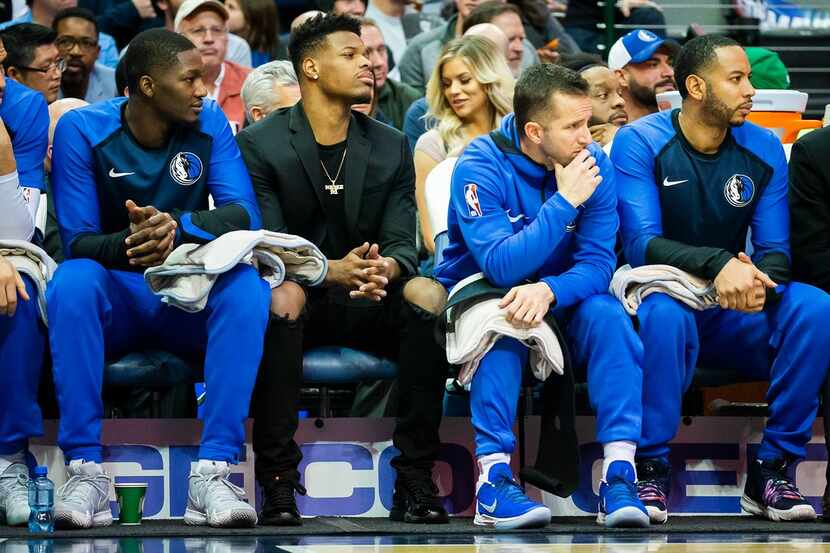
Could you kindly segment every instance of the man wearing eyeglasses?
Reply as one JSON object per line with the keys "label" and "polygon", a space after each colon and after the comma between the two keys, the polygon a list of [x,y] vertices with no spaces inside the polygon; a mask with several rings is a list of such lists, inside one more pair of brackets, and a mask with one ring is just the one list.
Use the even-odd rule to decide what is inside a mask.
{"label": "man wearing eyeglasses", "polygon": [[216,100],[227,117],[235,134],[242,127],[245,120],[245,111],[241,96],[241,90],[245,79],[251,70],[226,59],[228,40],[227,22],[229,15],[223,4],[216,0],[186,0],[179,8],[174,21],[175,30],[193,42],[201,55],[204,69],[203,79],[208,91],[208,98]]}
{"label": "man wearing eyeglasses", "polygon": [[93,103],[112,98],[116,95],[115,70],[98,62],[100,51],[98,27],[93,13],[83,8],[68,8],[58,13],[53,22],[53,30],[58,34],[55,43],[60,55],[65,61],[65,67],[61,79],[60,98],[78,98]]}
{"label": "man wearing eyeglasses", "polygon": [[47,27],[31,23],[22,23],[6,28],[0,35],[7,51],[7,58],[2,62],[7,76],[29,88],[42,93],[48,103],[52,103],[57,99],[60,89],[62,72],[64,68],[64,61],[61,57],[55,44],[56,33]]}

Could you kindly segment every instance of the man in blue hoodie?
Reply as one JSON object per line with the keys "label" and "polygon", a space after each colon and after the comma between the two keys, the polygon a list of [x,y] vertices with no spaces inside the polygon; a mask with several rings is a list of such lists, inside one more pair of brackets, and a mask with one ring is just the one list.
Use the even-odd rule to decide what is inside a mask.
{"label": "man in blue hoodie", "polygon": [[[18,271],[10,259],[0,253],[0,523],[11,526],[26,525],[29,515],[27,484],[29,472],[24,460],[29,438],[43,434],[42,416],[37,401],[38,389],[46,345],[46,331],[40,320],[35,281]],[[43,161],[47,150],[49,120],[46,102],[41,94],[5,77],[0,68],[0,229],[0,240],[35,240],[35,217],[44,181]],[[5,46],[0,38],[0,67],[6,56]]]}
{"label": "man in blue hoodie", "polygon": [[[527,69],[515,85],[514,113],[505,117],[499,130],[470,143],[454,169],[448,221],[449,245],[434,275],[449,289],[468,276],[482,272],[495,287],[512,287],[501,303],[509,323],[521,329],[539,325],[549,310],[564,324],[574,363],[587,367],[590,399],[597,412],[598,440],[605,446],[598,521],[609,526],[648,526],[648,516],[636,494],[634,456],[640,433],[642,404],[640,370],[642,346],[619,301],[606,294],[615,265],[614,247],[618,224],[614,170],[605,154],[593,143],[587,125],[592,113],[587,84],[576,72],[548,63]],[[471,383],[471,406],[480,476],[477,486],[476,524],[506,529],[548,524],[551,512],[544,506],[529,500],[514,480],[508,464],[516,442],[512,431],[523,371],[528,361],[528,348],[515,339],[501,338],[484,357]]]}

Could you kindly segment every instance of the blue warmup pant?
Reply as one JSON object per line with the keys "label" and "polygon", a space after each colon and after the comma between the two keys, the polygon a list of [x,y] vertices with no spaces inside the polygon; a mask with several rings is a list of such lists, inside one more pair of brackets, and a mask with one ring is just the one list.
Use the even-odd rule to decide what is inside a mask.
{"label": "blue warmup pant", "polygon": [[58,442],[67,460],[78,459],[101,462],[102,378],[105,363],[129,352],[145,349],[161,349],[180,354],[205,354],[205,379],[208,392],[199,459],[236,462],[244,439],[244,424],[261,357],[270,304],[270,289],[251,266],[240,265],[216,279],[204,311],[192,314],[167,305],[151,292],[140,273],[109,270],[89,259],[74,259],[61,264],[49,287],[47,298],[54,377],[61,415]]}
{"label": "blue warmup pant", "polygon": [[46,343],[46,334],[40,320],[37,288],[28,276],[22,275],[30,301],[25,301],[19,297],[14,317],[0,316],[0,454],[11,454],[22,450],[27,447],[29,437],[39,436],[43,434],[42,418],[38,402],[38,390]]}
{"label": "blue warmup pant", "polygon": [[798,459],[803,458],[816,414],[820,392],[830,363],[830,296],[818,289],[802,283],[791,283],[786,287],[779,302],[768,306],[762,313],[748,314],[718,308],[704,311],[695,311],[664,294],[649,295],[638,309],[639,331],[644,348],[643,379],[643,433],[638,453],[641,457],[666,457],[669,452],[668,442],[676,435],[680,419],[682,395],[691,384],[696,365],[727,368],[770,382],[767,397],[770,413],[758,457],[771,460],[782,456]]}
{"label": "blue warmup pant", "polygon": [[[608,295],[594,295],[580,303],[572,313],[565,330],[574,366],[587,367],[590,401],[597,413],[597,439],[602,443],[621,440],[639,442],[641,430],[642,391],[642,345],[635,332],[631,320],[618,300]],[[472,420],[476,436],[476,457],[496,453],[512,453],[516,447],[513,429],[523,372],[527,366],[529,349],[516,339],[501,338],[483,358],[471,384],[470,396]]]}

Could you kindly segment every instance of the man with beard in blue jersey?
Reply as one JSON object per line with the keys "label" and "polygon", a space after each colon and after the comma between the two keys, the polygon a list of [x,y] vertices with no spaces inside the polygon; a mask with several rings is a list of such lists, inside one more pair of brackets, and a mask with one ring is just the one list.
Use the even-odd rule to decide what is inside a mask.
{"label": "man with beard in blue jersey", "polygon": [[639,493],[653,522],[665,522],[670,484],[669,441],[677,434],[682,395],[691,383],[696,364],[728,368],[771,382],[766,396],[770,412],[763,438],[755,457],[748,460],[748,473],[741,505],[746,512],[773,520],[813,520],[817,515],[791,479],[787,466],[804,458],[818,404],[818,396],[830,362],[830,325],[830,296],[812,286],[790,281],[790,263],[787,164],[780,140],[771,132],[746,121],[755,91],[749,80],[751,68],[743,49],[729,38],[707,35],[687,42],[675,61],[675,77],[683,101],[681,109],[646,116],[618,131],[611,157],[616,169],[624,253],[630,265],[666,264],[714,282],[720,306],[698,312],[664,294],[649,295],[638,309],[639,331],[644,348],[643,377],[643,430],[638,455]]}
{"label": "man with beard in blue jersey", "polygon": [[[515,85],[514,114],[506,115],[499,129],[470,143],[459,159],[452,177],[448,226],[449,244],[434,274],[448,289],[479,272],[495,287],[511,288],[500,303],[507,321],[521,330],[542,324],[549,310],[564,327],[574,363],[587,368],[590,400],[597,413],[597,434],[604,451],[598,522],[610,526],[648,526],[648,515],[636,495],[635,452],[640,435],[641,386],[640,367],[642,348],[623,306],[607,292],[616,261],[614,247],[618,225],[614,172],[609,160],[592,138],[588,126],[592,111],[587,82],[572,70],[547,63],[527,69]],[[470,399],[480,477],[478,482],[475,524],[505,529],[548,525],[551,514],[547,507],[529,499],[513,478],[509,464],[516,442],[512,431],[523,373],[528,363],[529,348],[514,338],[501,337],[483,358],[471,382]]]}
{"label": "man with beard in blue jersey", "polygon": [[[20,274],[10,260],[0,253],[0,523],[23,525],[28,522],[29,513],[27,488],[28,472],[24,459],[29,437],[42,435],[42,422],[37,395],[46,342],[45,331],[40,322],[35,283],[27,276]],[[0,205],[2,209],[0,220],[0,240],[32,240],[35,235],[35,217],[44,183],[43,163],[47,150],[49,120],[46,103],[42,95],[6,78],[1,65],[7,53],[0,39]]]}
{"label": "man with beard in blue jersey", "polygon": [[[262,351],[270,300],[270,289],[250,265],[241,264],[218,277],[203,311],[191,314],[163,303],[145,284],[141,270],[162,263],[172,249],[182,243],[205,243],[226,232],[260,228],[261,219],[249,177],[224,114],[215,102],[207,100],[200,53],[187,38],[158,28],[138,35],[124,58],[130,98],[119,98],[66,113],[57,124],[53,147],[53,190],[59,228],[67,261],[61,265],[49,288],[48,310],[55,383],[62,415],[57,439],[67,461],[67,484],[58,491],[55,512],[56,524],[67,527],[87,527],[111,524],[109,501],[110,478],[101,467],[102,376],[105,360],[137,349],[158,348],[189,355],[205,353],[204,373],[209,393],[197,463],[191,468],[185,524],[219,526],[253,526],[257,520],[255,509],[244,500],[244,491],[229,481],[229,463],[236,463],[244,440],[244,425]],[[214,198],[216,209],[208,210],[208,194]]]}

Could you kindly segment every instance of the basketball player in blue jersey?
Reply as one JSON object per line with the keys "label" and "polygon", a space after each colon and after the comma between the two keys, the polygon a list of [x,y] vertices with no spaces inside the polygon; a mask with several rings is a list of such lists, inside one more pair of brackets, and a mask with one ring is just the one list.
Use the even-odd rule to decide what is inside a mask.
{"label": "basketball player in blue jersey", "polygon": [[[29,515],[27,488],[28,474],[25,459],[28,438],[42,434],[42,422],[37,400],[38,387],[46,343],[45,329],[40,323],[35,283],[27,276],[21,275],[12,263],[0,253],[0,524],[22,525],[27,523]],[[0,211],[0,240],[32,240],[35,233],[35,216],[44,182],[43,163],[47,150],[49,120],[46,103],[42,95],[6,78],[1,67],[6,54],[0,40]]]}
{"label": "basketball player in blue jersey", "polygon": [[[755,91],[749,81],[750,65],[742,48],[731,39],[705,35],[686,44],[675,62],[675,76],[683,101],[681,109],[646,116],[618,131],[611,157],[616,169],[625,255],[631,265],[666,264],[715,282],[720,307],[697,312],[664,294],[649,295],[638,310],[639,330],[644,348],[643,379],[643,423],[638,458],[639,493],[654,522],[665,522],[670,479],[668,442],[676,435],[683,392],[691,383],[696,364],[728,368],[771,381],[767,395],[770,413],[758,453],[748,460],[748,473],[741,505],[745,511],[774,520],[813,520],[817,515],[794,484],[788,466],[804,457],[818,403],[818,395],[829,365],[830,297],[814,287],[790,281],[790,268],[787,165],[782,145],[773,133],[746,121]],[[748,255],[747,235],[754,253]]]}
{"label": "basketball player in blue jersey", "polygon": [[[244,440],[244,425],[261,355],[271,291],[250,265],[240,265],[217,278],[204,311],[192,314],[164,304],[144,283],[142,269],[162,262],[174,247],[184,242],[205,243],[228,231],[260,228],[261,220],[251,183],[225,116],[215,102],[205,99],[201,57],[189,39],[158,28],[138,35],[131,43],[125,62],[130,96],[78,109],[63,116],[57,126],[53,147],[53,189],[59,228],[67,261],[61,265],[48,290],[48,310],[55,382],[61,414],[58,442],[67,460],[67,481],[56,497],[56,523],[69,528],[110,525],[109,476],[102,470],[101,423],[102,411],[101,388],[105,361],[138,349],[157,348],[185,354],[205,354],[204,373],[209,392],[198,459],[190,473],[187,507],[184,518],[186,524],[220,526],[254,526],[257,512],[244,499],[244,491],[230,482],[228,463],[236,463]],[[217,209],[208,211],[208,194],[213,197]]]}
{"label": "basketball player in blue jersey", "polygon": [[[540,325],[550,310],[565,327],[574,362],[587,368],[591,404],[597,411],[597,433],[604,452],[598,522],[612,527],[649,525],[648,514],[636,495],[635,452],[640,435],[641,384],[639,375],[642,348],[630,320],[619,302],[606,293],[615,265],[614,247],[618,225],[614,171],[607,157],[592,140],[588,125],[592,111],[587,82],[575,72],[551,63],[528,68],[516,83],[513,114],[506,115],[499,129],[473,141],[459,158],[452,177],[448,225],[449,244],[434,276],[450,290],[464,279],[482,272],[493,286],[511,288],[501,301],[507,321],[519,329]],[[514,480],[509,464],[515,445],[513,427],[523,372],[528,364],[529,348],[517,340],[502,336],[484,356],[471,384],[470,399],[479,469],[475,524],[505,529],[548,525],[551,514],[546,506],[531,501]]]}

